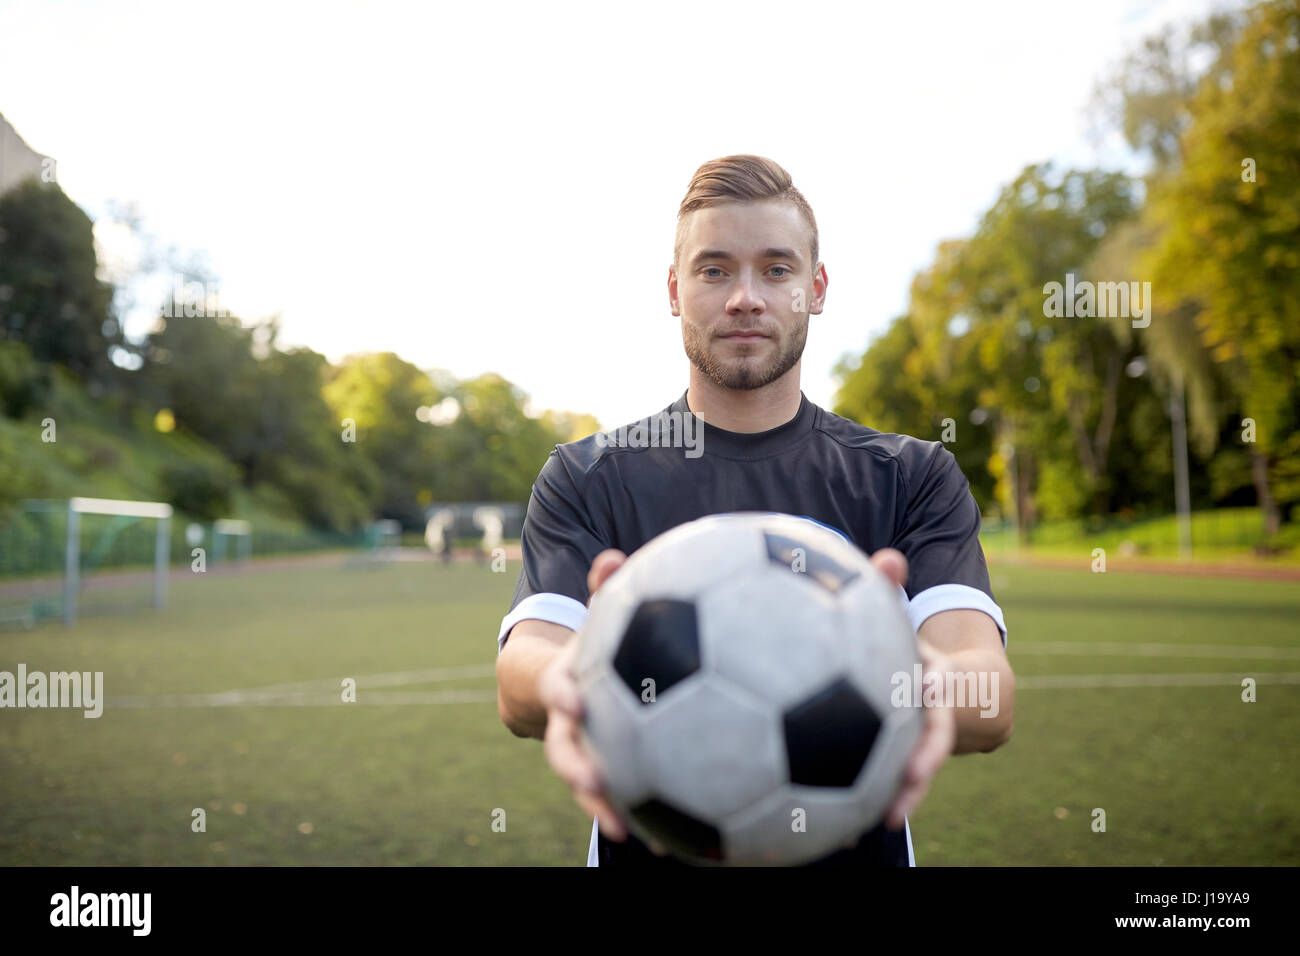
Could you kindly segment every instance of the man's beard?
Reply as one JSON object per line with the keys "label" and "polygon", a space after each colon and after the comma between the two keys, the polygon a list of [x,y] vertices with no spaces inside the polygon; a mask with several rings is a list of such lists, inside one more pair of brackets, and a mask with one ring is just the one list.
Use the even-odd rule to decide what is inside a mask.
{"label": "man's beard", "polygon": [[686,353],[692,364],[717,385],[728,390],[753,390],[764,387],[787,373],[800,359],[805,346],[808,326],[807,318],[785,341],[772,336],[772,340],[776,345],[775,355],[761,360],[755,355],[739,356],[724,359],[710,352],[709,344],[723,341],[702,335],[689,323],[683,322],[683,340]]}

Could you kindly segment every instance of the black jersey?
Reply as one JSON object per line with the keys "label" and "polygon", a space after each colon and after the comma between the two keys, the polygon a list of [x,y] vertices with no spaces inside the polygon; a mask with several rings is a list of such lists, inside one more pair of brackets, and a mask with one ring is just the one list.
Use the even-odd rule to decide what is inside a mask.
{"label": "black jersey", "polygon": [[[1005,621],[992,593],[985,559],[978,540],[980,512],[954,456],[940,443],[876,431],[823,410],[803,396],[794,419],[759,434],[730,432],[703,422],[691,413],[685,393],[665,410],[633,424],[555,447],[534,483],[522,530],[522,567],[510,609],[501,624],[497,646],[502,648],[515,622],[538,618],[578,630],[586,616],[588,570],[599,551],[614,547],[629,555],[660,533],[700,517],[733,512],[779,512],[807,518],[836,530],[868,554],[888,546],[898,549],[908,559],[907,612],[915,629],[936,612],[962,608],[982,610],[995,620],[1006,643]],[[881,825],[865,834],[860,843],[810,865],[915,865],[909,829],[890,831]],[[657,858],[633,835],[623,844],[604,839],[594,824],[588,865],[678,865],[669,858]]]}

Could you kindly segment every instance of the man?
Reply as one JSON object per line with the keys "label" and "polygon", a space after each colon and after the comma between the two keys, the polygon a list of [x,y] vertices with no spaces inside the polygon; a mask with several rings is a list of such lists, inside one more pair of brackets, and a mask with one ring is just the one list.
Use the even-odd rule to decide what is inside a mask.
{"label": "man", "polygon": [[594,821],[588,865],[670,865],[672,860],[632,836],[603,794],[599,773],[579,740],[582,703],[573,673],[576,639],[590,597],[635,549],[665,530],[707,514],[775,510],[808,518],[836,529],[870,555],[873,563],[905,591],[926,674],[924,685],[946,674],[982,674],[999,693],[994,706],[932,706],[896,799],[883,822],[854,845],[812,865],[916,865],[906,816],[918,804],[947,754],[993,750],[1010,738],[1015,682],[1005,654],[1006,624],[992,594],[978,535],[980,514],[954,457],[939,443],[882,433],[840,418],[808,402],[798,384],[809,314],[821,314],[828,284],[812,210],[782,167],[762,157],[738,154],[706,163],[697,170],[680,208],[668,292],[673,314],[679,316],[690,366],[689,389],[654,422],[658,441],[619,442],[606,433],[556,447],[534,485],[522,533],[523,565],[511,608],[499,628],[497,673],[501,719],[515,735],[543,738],[547,759]]}

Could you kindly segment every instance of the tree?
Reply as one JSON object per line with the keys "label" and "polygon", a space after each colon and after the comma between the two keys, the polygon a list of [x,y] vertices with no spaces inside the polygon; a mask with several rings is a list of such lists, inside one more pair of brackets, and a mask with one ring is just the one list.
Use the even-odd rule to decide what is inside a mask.
{"label": "tree", "polygon": [[579,440],[601,430],[601,425],[597,418],[586,413],[556,410],[545,410],[540,417],[541,424],[549,431],[558,437],[558,442],[567,442]]}
{"label": "tree", "polygon": [[378,496],[378,476],[374,465],[344,437],[345,431],[321,393],[329,363],[311,349],[278,350],[274,322],[247,328],[235,317],[183,316],[159,321],[145,345],[144,387],[156,406],[172,410],[177,426],[216,446],[240,468],[245,485],[269,484],[284,493],[304,520],[323,529],[354,529],[370,518]]}
{"label": "tree", "polygon": [[1026,535],[1040,513],[1049,517],[1108,511],[1115,488],[1109,457],[1117,433],[1125,428],[1119,413],[1124,368],[1132,351],[1097,317],[1054,314],[1046,306],[1046,284],[1065,281],[1067,274],[1086,282],[1086,266],[1102,239],[1136,212],[1135,184],[1120,174],[1092,171],[1063,171],[1034,164],[1004,188],[970,240],[941,243],[933,265],[913,281],[909,312],[872,346],[856,370],[841,364],[845,380],[837,407],[925,438],[939,438],[941,422],[950,418],[959,438],[951,447],[973,485],[999,501]]}
{"label": "tree", "polygon": [[[1110,492],[1109,453],[1117,425],[1119,387],[1125,351],[1106,325],[1092,318],[1048,314],[1044,286],[1065,281],[1067,272],[1084,281],[1084,265],[1103,236],[1134,214],[1132,182],[1117,174],[1086,171],[1059,172],[1048,166],[1030,166],[1004,188],[970,240],[941,244],[934,265],[913,283],[909,316],[915,345],[908,354],[889,359],[913,381],[907,387],[928,416],[962,421],[973,441],[953,448],[974,487],[988,481],[991,491],[1026,534],[1038,516],[1074,515],[1089,506],[1106,511]],[[962,455],[983,457],[982,468]],[[934,423],[921,435],[934,434]]]}
{"label": "tree", "polygon": [[1160,179],[1151,190],[1151,214],[1160,236],[1144,262],[1168,296],[1194,305],[1196,333],[1244,415],[1257,425],[1250,451],[1253,476],[1268,535],[1277,534],[1284,504],[1300,500],[1300,292],[1300,108],[1300,12],[1294,2],[1264,3],[1248,11],[1237,41],[1224,56],[1220,68],[1201,81],[1187,107],[1191,119],[1180,139],[1181,164],[1175,173]]}
{"label": "tree", "polygon": [[409,528],[424,528],[424,509],[438,490],[434,487],[436,445],[434,427],[418,414],[444,398],[426,373],[390,352],[350,356],[328,372],[323,394],[337,421],[348,418],[355,422],[358,435],[357,450],[373,465],[378,481],[377,508],[381,516],[398,519]]}
{"label": "tree", "polygon": [[1119,128],[1131,147],[1152,159],[1152,177],[1157,177],[1178,166],[1181,160],[1181,137],[1193,120],[1188,106],[1201,82],[1218,83],[1225,70],[1225,53],[1232,48],[1243,22],[1240,11],[1219,11],[1201,21],[1180,25],[1170,24],[1143,41],[1139,48],[1126,55],[1112,74],[1094,89],[1093,110],[1103,123]]}
{"label": "tree", "polygon": [[542,419],[529,417],[524,410],[526,395],[519,387],[493,372],[458,383],[450,393],[460,410],[455,420],[435,427],[436,457],[435,498],[441,501],[465,501],[482,500],[527,502],[534,480],[556,444],[570,440],[568,435],[559,434]]}
{"label": "tree", "polygon": [[121,328],[111,311],[112,288],[98,279],[91,219],[55,185],[32,180],[0,196],[0,339],[25,343],[35,361],[62,364],[94,389],[102,389],[114,380],[109,350],[123,343]]}
{"label": "tree", "polygon": [[894,319],[854,365],[846,356],[835,368],[841,383],[833,412],[881,431],[901,433],[928,440],[944,440],[970,483],[972,493],[983,510],[995,503],[994,477],[987,466],[993,450],[993,432],[989,410],[979,406],[983,378],[961,343],[969,325],[960,283],[954,276],[964,248],[963,240],[940,244],[934,264],[913,279],[910,312]]}

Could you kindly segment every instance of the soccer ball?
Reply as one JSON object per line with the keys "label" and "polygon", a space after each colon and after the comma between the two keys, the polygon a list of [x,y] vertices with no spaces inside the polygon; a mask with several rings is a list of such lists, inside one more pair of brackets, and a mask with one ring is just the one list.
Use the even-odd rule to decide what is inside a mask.
{"label": "soccer ball", "polygon": [[916,708],[891,706],[891,685],[921,660],[898,588],[871,564],[865,554],[837,533],[810,519],[768,512],[709,516],[671,529],[637,550],[597,591],[578,637],[577,677],[585,703],[583,738],[605,781],[608,797],[637,835],[690,862],[732,865],[791,865],[809,862],[853,844],[883,817],[921,732],[922,716]]}

